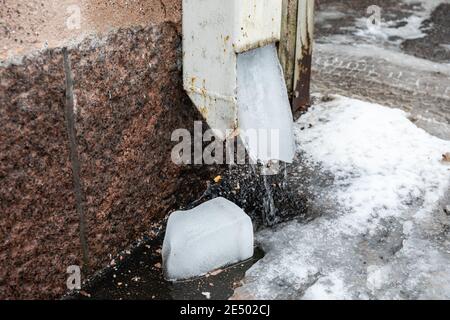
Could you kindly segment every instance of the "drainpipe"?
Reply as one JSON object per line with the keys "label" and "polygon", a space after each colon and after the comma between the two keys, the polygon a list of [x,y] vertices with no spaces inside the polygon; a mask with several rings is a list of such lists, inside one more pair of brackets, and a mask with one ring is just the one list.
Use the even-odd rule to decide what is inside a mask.
{"label": "drainpipe", "polygon": [[280,59],[285,75],[287,88],[292,98],[292,110],[295,120],[299,117],[301,113],[305,112],[310,104],[310,84],[313,42],[314,24],[314,0],[283,0],[283,8],[282,27],[280,47],[279,51]]}
{"label": "drainpipe", "polygon": [[283,69],[289,98],[292,102],[292,97],[294,84],[295,58],[296,51],[297,31],[298,7],[298,0],[283,0],[282,5],[281,39],[279,46],[279,53],[280,63]]}
{"label": "drainpipe", "polygon": [[280,40],[283,0],[183,0],[183,78],[184,88],[195,105],[212,130],[216,138],[220,140],[238,136],[244,144],[252,161],[268,164],[274,161],[292,162],[295,152],[293,129],[293,117],[276,45]]}
{"label": "drainpipe", "polygon": [[292,103],[293,113],[295,118],[299,117],[301,113],[306,111],[310,104],[310,83],[312,59],[314,23],[314,0],[299,0],[298,11],[297,39],[296,48],[296,55],[295,60],[296,62],[294,74],[294,90]]}
{"label": "drainpipe", "polygon": [[[282,11],[282,0],[183,0],[183,78],[184,88],[193,102],[208,124],[215,132],[216,137],[222,140],[238,132],[237,79],[237,58],[239,54],[279,41]],[[231,134],[223,133],[231,130],[236,132]]]}

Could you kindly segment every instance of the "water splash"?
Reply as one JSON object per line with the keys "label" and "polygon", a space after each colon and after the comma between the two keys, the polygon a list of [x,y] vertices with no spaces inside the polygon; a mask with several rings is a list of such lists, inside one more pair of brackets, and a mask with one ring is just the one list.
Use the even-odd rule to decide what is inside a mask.
{"label": "water splash", "polygon": [[278,219],[277,214],[278,210],[275,206],[271,184],[269,182],[268,177],[267,175],[263,175],[264,186],[266,190],[266,194],[264,200],[263,198],[264,209],[263,216],[263,220],[267,225],[271,226],[277,223]]}

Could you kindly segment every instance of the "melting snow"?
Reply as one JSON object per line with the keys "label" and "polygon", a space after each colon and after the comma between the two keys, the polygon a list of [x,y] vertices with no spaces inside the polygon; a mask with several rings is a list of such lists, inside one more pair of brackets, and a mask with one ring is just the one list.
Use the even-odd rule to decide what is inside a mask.
{"label": "melting snow", "polygon": [[450,298],[450,218],[444,213],[445,201],[449,201],[450,165],[442,161],[442,155],[450,150],[450,142],[433,137],[409,121],[405,112],[357,100],[337,96],[334,100],[317,104],[297,122],[295,129],[302,166],[309,166],[313,175],[330,178],[330,187],[323,188],[312,185],[319,180],[310,176],[308,189],[316,190],[322,216],[308,223],[290,222],[258,233],[256,239],[266,252],[266,256],[247,272],[243,287],[236,289],[234,298],[287,299],[395,299]]}
{"label": "melting snow", "polygon": [[[380,20],[377,25],[371,24],[373,19],[372,14],[368,12],[367,15],[355,18],[355,26],[343,27],[342,30],[352,31],[355,37],[351,37],[339,34],[328,36],[328,41],[340,43],[354,44],[354,41],[366,43],[391,44],[397,46],[406,39],[417,39],[426,36],[424,22],[431,17],[432,12],[442,3],[448,3],[448,0],[428,0],[424,1],[412,0],[402,0],[403,3],[412,6],[410,10],[401,10],[405,13],[409,14],[408,16],[392,20],[389,20],[389,10],[380,5]],[[336,12],[332,14],[326,11],[318,13],[318,23],[324,24],[333,19],[347,15],[343,12],[339,12],[337,8],[333,8]]]}
{"label": "melting snow", "polygon": [[[409,4],[417,4],[415,9],[409,17],[396,21],[387,21],[389,22],[381,21],[379,26],[364,27],[367,23],[367,18],[357,19],[357,26],[361,27],[363,28],[356,32],[356,35],[363,37],[373,38],[380,38],[384,40],[395,39],[400,38],[400,42],[404,39],[415,39],[424,37],[427,34],[423,33],[422,25],[425,20],[430,18],[431,14],[441,3],[444,3],[448,0],[429,0],[418,3],[417,0],[403,0],[404,3]],[[405,24],[402,26],[398,26],[399,23]],[[381,11],[381,18],[383,14]]]}
{"label": "melting snow", "polygon": [[[396,39],[395,41],[401,42],[405,39],[415,39],[424,37],[426,34],[422,31],[421,27],[424,20],[430,16],[426,15],[419,15],[421,16],[412,15],[399,21],[383,21],[377,26],[371,26],[367,27],[367,18],[362,18],[358,19],[356,25],[361,28],[354,34],[364,38],[385,40]],[[404,26],[398,27],[398,23],[404,23]]]}

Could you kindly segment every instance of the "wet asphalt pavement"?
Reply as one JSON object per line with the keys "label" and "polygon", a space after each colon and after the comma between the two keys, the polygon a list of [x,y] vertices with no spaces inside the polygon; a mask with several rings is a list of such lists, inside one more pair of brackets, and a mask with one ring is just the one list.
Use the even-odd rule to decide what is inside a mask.
{"label": "wet asphalt pavement", "polygon": [[411,1],[383,0],[354,0],[350,1],[328,0],[320,0],[317,5],[316,30],[316,42],[323,43],[328,42],[328,37],[339,35],[347,36],[351,39],[352,43],[360,43],[365,42],[388,48],[394,46],[398,46],[405,53],[421,58],[436,62],[446,63],[450,63],[450,48],[445,45],[450,45],[450,1],[443,1],[433,10],[429,18],[424,20],[420,27],[425,36],[414,39],[403,39],[398,36],[392,36],[382,40],[371,39],[367,41],[364,41],[355,36],[355,31],[362,26],[357,26],[357,21],[371,15],[366,12],[370,6],[378,6],[380,9],[380,17],[385,23],[389,23],[395,28],[400,28],[407,25],[408,17],[416,13],[420,13],[425,9],[423,4],[427,1]]}
{"label": "wet asphalt pavement", "polygon": [[[373,1],[351,1],[321,0],[316,18],[316,43],[313,57],[312,92],[323,94],[338,94],[401,109],[409,113],[412,121],[431,134],[443,139],[450,139],[450,1],[443,1],[432,9],[434,1],[410,1],[406,2],[385,0]],[[368,15],[366,11],[369,5],[378,5],[381,10],[381,19],[389,28],[382,29],[380,34],[367,32],[366,19]],[[388,36],[390,32],[398,36]],[[419,20],[423,20],[420,24],[416,25]],[[404,28],[398,33],[399,28]]]}
{"label": "wet asphalt pavement", "polygon": [[240,281],[244,276],[245,271],[249,269],[253,264],[264,256],[263,252],[256,247],[254,257],[242,262],[216,270],[204,276],[184,281],[171,282],[165,279],[162,270],[161,251],[163,236],[163,232],[155,239],[146,241],[132,250],[115,259],[111,266],[106,269],[83,285],[82,290],[65,296],[64,299],[97,300],[204,300],[208,299],[221,300],[227,299],[234,293],[234,288],[240,285]]}
{"label": "wet asphalt pavement", "polygon": [[423,22],[423,26],[426,36],[418,39],[406,40],[401,44],[401,49],[406,53],[411,54],[424,59],[428,59],[437,62],[450,63],[450,3],[439,5],[432,13],[430,18]]}

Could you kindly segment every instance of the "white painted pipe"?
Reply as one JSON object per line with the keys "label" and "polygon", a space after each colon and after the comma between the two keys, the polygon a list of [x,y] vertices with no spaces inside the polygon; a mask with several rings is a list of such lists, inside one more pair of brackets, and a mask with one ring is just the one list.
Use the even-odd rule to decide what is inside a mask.
{"label": "white painted pipe", "polygon": [[226,130],[238,128],[237,98],[237,54],[272,43],[279,41],[280,37],[282,5],[282,0],[183,0],[183,77],[184,87],[192,101],[212,129],[216,129],[216,136],[222,139],[227,138],[223,134]]}

